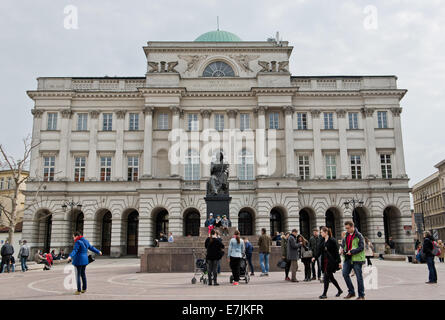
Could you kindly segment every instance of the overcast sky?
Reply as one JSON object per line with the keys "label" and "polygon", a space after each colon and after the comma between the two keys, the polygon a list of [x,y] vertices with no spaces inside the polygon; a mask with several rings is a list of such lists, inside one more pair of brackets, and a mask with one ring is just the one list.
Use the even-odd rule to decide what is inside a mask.
{"label": "overcast sky", "polygon": [[[420,1],[416,0],[353,1],[283,0],[276,1],[262,0],[142,0],[122,1],[100,0],[65,1],[33,0],[0,0],[0,7],[0,109],[0,142],[18,157],[22,149],[21,139],[32,132],[32,100],[27,97],[26,90],[36,90],[36,77],[44,76],[145,76],[146,62],[142,47],[150,40],[193,40],[202,33],[216,29],[216,16],[220,17],[220,29],[235,33],[244,40],[265,40],[279,31],[282,38],[290,42],[294,48],[290,63],[290,71],[294,75],[398,75],[398,87],[409,90],[402,102],[402,125],[407,173],[411,179],[410,186],[437,170],[433,166],[445,157],[445,1],[437,0]],[[66,16],[63,9],[72,4],[78,9],[78,29],[65,29],[64,24]]]}

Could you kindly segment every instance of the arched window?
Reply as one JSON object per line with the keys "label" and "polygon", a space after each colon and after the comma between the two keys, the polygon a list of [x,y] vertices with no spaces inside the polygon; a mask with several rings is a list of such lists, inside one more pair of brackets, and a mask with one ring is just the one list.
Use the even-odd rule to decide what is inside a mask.
{"label": "arched window", "polygon": [[209,64],[205,69],[203,73],[204,78],[205,77],[231,77],[235,76],[235,74],[231,66],[224,62],[220,61],[216,61]]}
{"label": "arched window", "polygon": [[238,219],[238,228],[240,232],[241,235],[253,235],[253,219],[252,215],[249,211],[245,210],[243,210],[239,212]]}
{"label": "arched window", "polygon": [[252,180],[254,179],[253,166],[254,160],[253,156],[247,149],[243,149],[240,154],[239,157],[238,172],[238,176],[239,180]]}
{"label": "arched window", "polygon": [[189,212],[185,214],[184,223],[184,236],[199,236],[200,220],[200,215],[198,211],[194,210],[190,210]]}
{"label": "arched window", "polygon": [[185,170],[184,179],[187,180],[199,180],[200,176],[200,159],[199,154],[197,151],[189,149],[187,153],[185,164]]}
{"label": "arched window", "polygon": [[282,232],[283,230],[282,213],[280,212],[282,211],[277,208],[273,208],[270,213],[270,232],[271,236],[275,236],[277,232]]}

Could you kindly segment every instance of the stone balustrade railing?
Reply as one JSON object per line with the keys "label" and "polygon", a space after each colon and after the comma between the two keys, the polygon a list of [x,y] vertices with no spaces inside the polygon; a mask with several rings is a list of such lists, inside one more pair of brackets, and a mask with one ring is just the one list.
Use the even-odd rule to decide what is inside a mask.
{"label": "stone balustrade railing", "polygon": [[145,78],[38,78],[38,90],[55,90],[96,91],[137,91],[137,88],[145,86]]}

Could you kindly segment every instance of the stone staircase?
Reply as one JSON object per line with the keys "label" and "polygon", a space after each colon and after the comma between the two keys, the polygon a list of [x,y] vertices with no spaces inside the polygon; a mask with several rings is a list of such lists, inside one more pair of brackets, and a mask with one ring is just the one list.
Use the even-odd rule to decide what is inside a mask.
{"label": "stone staircase", "polygon": [[[141,257],[141,272],[151,272],[155,273],[172,272],[193,272],[195,267],[195,258],[205,258],[206,251],[204,244],[207,237],[208,228],[201,227],[199,236],[191,237],[186,237],[176,236],[173,243],[165,242],[160,242],[158,247],[145,248],[144,253]],[[246,236],[254,247],[252,259],[255,272],[259,274],[261,271],[259,263],[258,244],[259,235]],[[277,267],[277,263],[281,260],[281,247],[276,246],[274,241],[271,248],[270,263],[270,271],[282,271]],[[225,255],[221,260],[221,269],[224,273],[230,271],[227,256],[227,252],[228,246],[231,236],[221,236],[222,240],[225,246]],[[236,228],[230,228],[229,234],[232,235]]]}

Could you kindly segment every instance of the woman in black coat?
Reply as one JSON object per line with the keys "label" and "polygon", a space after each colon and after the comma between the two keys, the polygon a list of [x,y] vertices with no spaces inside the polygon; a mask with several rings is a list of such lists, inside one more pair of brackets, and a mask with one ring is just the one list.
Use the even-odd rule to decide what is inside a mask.
{"label": "woman in black coat", "polygon": [[215,229],[212,229],[211,232],[210,237],[207,238],[205,242],[205,247],[207,250],[206,258],[208,267],[208,284],[212,286],[212,279],[213,281],[213,285],[218,286],[217,279],[217,272],[218,262],[222,257],[224,253],[224,245],[221,240],[221,239],[217,237]]}
{"label": "woman in black coat", "polygon": [[335,295],[338,297],[343,293],[339,285],[334,277],[334,273],[341,268],[341,259],[339,253],[337,242],[332,236],[332,232],[330,228],[323,227],[321,230],[321,235],[324,239],[324,241],[321,245],[321,259],[322,269],[324,273],[324,289],[323,294],[318,298],[322,299],[326,299],[329,285],[329,282],[332,282],[339,292]]}

